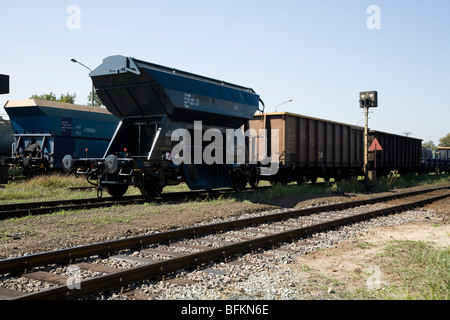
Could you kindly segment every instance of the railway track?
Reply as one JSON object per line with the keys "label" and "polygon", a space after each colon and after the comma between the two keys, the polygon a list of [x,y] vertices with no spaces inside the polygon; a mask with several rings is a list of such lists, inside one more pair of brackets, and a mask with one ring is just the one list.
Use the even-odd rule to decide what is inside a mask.
{"label": "railway track", "polygon": [[[37,215],[50,214],[57,211],[84,210],[96,208],[116,206],[124,205],[141,204],[147,201],[140,195],[135,196],[125,196],[119,199],[115,199],[111,197],[99,198],[74,199],[70,200],[59,200],[40,202],[21,203],[0,205],[0,220],[14,218],[18,218],[31,215]],[[234,189],[219,189],[221,190],[199,191],[171,192],[163,193],[159,197],[155,197],[152,201],[158,203],[166,201],[171,201],[212,197],[217,197],[224,194],[234,193]],[[269,189],[273,186],[261,186],[256,189],[259,190]],[[254,192],[254,188],[247,188],[241,192]],[[308,184],[308,186],[313,186],[313,184]],[[290,187],[296,187],[294,185]]]}
{"label": "railway track", "polygon": [[[0,274],[3,280],[14,281],[17,277],[37,279],[49,283],[50,288],[30,293],[20,292],[0,287],[0,296],[7,299],[30,300],[59,299],[78,299],[110,290],[125,288],[131,284],[146,280],[164,277],[182,269],[199,268],[211,262],[232,259],[235,255],[255,252],[262,248],[273,248],[282,243],[308,237],[315,233],[338,228],[342,226],[379,216],[405,211],[450,196],[449,187],[445,187],[405,193],[366,200],[283,212],[237,220],[159,233],[49,252],[0,261]],[[101,275],[73,282],[75,278],[70,275],[59,274],[52,271],[62,265],[70,265],[73,270],[90,270]],[[95,261],[104,257],[128,261],[139,261],[138,266],[123,270],[107,267]],[[383,202],[383,208],[372,209],[367,205]],[[347,208],[358,208],[357,212],[351,214],[340,211]],[[184,248],[183,252],[174,250],[174,248]],[[313,216],[317,217],[311,222]]]}
{"label": "railway track", "polygon": [[21,203],[0,205],[0,219],[2,220],[12,218],[16,218],[31,215],[49,214],[56,211],[69,210],[89,209],[90,208],[104,207],[116,205],[137,203],[143,198],[139,196],[132,196],[128,197],[125,197],[119,201],[112,198],[96,198],[82,199],[60,200],[41,202]]}
{"label": "railway track", "polygon": [[[57,211],[84,210],[96,208],[136,204],[141,204],[147,201],[140,195],[135,196],[125,196],[119,199],[115,199],[111,197],[99,198],[74,199],[70,200],[59,200],[40,202],[21,203],[0,205],[0,220],[14,218],[18,218],[31,215],[37,215],[50,214]],[[232,189],[219,189],[221,190],[199,191],[171,192],[163,193],[158,197],[156,197],[151,201],[156,202],[172,201],[190,199],[195,199],[203,197],[217,197],[221,195],[236,192]],[[256,190],[262,190],[272,188],[272,186],[260,186]],[[251,188],[247,188],[241,192],[253,192],[255,189]]]}
{"label": "railway track", "polygon": [[[111,197],[101,198],[74,199],[72,200],[60,200],[41,202],[21,203],[0,205],[0,220],[15,218],[31,215],[36,215],[49,214],[58,211],[67,210],[79,210],[122,205],[141,204],[147,201],[142,196],[138,195],[139,196],[127,196],[120,199],[115,199]],[[189,199],[194,199],[202,197],[216,197],[228,193],[235,192],[231,189],[221,189],[223,190],[203,191],[171,192],[164,193],[159,196],[151,200],[154,202],[159,202],[180,200]],[[251,192],[254,190],[249,188],[244,191],[246,192]],[[260,187],[257,189],[269,188],[271,187]]]}

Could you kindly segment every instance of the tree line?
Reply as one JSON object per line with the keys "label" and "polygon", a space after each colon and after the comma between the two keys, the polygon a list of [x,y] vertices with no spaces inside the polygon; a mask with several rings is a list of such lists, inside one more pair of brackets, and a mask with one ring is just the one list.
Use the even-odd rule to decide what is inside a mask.
{"label": "tree line", "polygon": [[450,133],[447,134],[447,135],[439,140],[439,144],[440,145],[436,146],[433,141],[430,141],[423,143],[423,147],[430,150],[437,150],[439,146],[440,147],[450,147]]}
{"label": "tree line", "polygon": [[[70,93],[65,94],[61,94],[59,98],[52,92],[49,92],[51,93],[39,95],[35,94],[30,97],[30,99],[35,99],[49,101],[64,103],[75,104],[76,94],[68,94]],[[101,100],[98,96],[96,92],[94,94],[94,107],[99,107],[103,106],[103,104]],[[88,101],[87,105],[92,107],[92,92],[90,92],[88,97]]]}

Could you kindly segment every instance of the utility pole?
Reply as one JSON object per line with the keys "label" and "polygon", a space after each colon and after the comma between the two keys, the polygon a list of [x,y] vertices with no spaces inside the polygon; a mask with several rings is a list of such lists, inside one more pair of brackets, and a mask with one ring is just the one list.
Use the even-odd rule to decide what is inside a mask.
{"label": "utility pole", "polygon": [[282,105],[287,104],[285,103],[289,103],[293,101],[293,99],[291,99],[289,100],[284,102],[280,104],[276,107],[275,112],[277,112],[279,106],[280,107]]}
{"label": "utility pole", "polygon": [[[9,75],[0,74],[0,95],[7,94],[9,94],[10,90],[10,84]],[[8,171],[9,165],[6,165],[5,161],[1,159],[0,160],[0,184],[8,184]],[[0,119],[2,118],[0,115]],[[4,186],[1,187],[4,188]]]}
{"label": "utility pole", "polygon": [[[364,108],[365,114],[365,118],[364,141],[364,174],[366,183],[366,187],[369,187],[369,179],[369,175],[368,152],[369,147],[368,144],[368,126],[369,112],[369,108],[373,108],[378,107],[378,95],[377,91],[369,91],[365,92],[360,92],[360,97],[359,101],[360,105],[360,108]],[[376,172],[372,173],[376,176]]]}
{"label": "utility pole", "polygon": [[10,85],[9,84],[9,75],[6,75],[0,74],[0,94],[8,94],[9,92]]}
{"label": "utility pole", "polygon": [[369,111],[369,107],[364,107],[365,114],[365,118],[364,137],[364,171],[365,177],[367,177],[368,167],[368,127]]}
{"label": "utility pole", "polygon": [[[72,58],[71,61],[72,62],[77,63],[89,70],[91,73],[92,71],[92,69],[83,64],[76,60],[77,59]],[[94,84],[92,84],[92,94],[91,92],[92,96],[91,99],[92,103],[91,101],[92,107],[96,106],[94,104],[94,97],[95,91]]]}

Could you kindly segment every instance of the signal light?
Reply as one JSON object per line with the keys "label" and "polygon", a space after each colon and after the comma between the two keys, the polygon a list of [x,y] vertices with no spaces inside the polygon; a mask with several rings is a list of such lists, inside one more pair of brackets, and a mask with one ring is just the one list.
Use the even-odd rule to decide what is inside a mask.
{"label": "signal light", "polygon": [[360,100],[359,100],[361,109],[362,108],[368,108],[372,107],[373,108],[378,107],[378,95],[377,91],[370,91],[366,92],[361,92],[360,95]]}
{"label": "signal light", "polygon": [[9,75],[6,75],[0,74],[0,95],[3,94],[8,94],[10,90],[10,86]]}

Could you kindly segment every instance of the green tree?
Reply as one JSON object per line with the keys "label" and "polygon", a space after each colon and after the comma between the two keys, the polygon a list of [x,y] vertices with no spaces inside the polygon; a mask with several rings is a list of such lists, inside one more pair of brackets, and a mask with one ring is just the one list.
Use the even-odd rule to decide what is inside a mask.
{"label": "green tree", "polygon": [[[98,93],[94,91],[94,106],[97,107],[101,107],[103,104],[102,100],[101,100],[97,94]],[[92,92],[90,92],[88,96],[88,106],[92,106]]]}
{"label": "green tree", "polygon": [[433,141],[427,141],[429,142],[425,142],[422,144],[423,148],[425,148],[431,150],[437,150],[437,148]]}
{"label": "green tree", "polygon": [[447,134],[447,135],[439,140],[439,146],[442,147],[450,147],[450,133]]}
{"label": "green tree", "polygon": [[48,94],[36,95],[32,95],[30,99],[34,99],[57,102],[74,104],[75,103],[76,93],[72,94],[72,95],[68,93],[64,95],[62,94],[61,93],[59,100],[53,92],[51,92]]}

